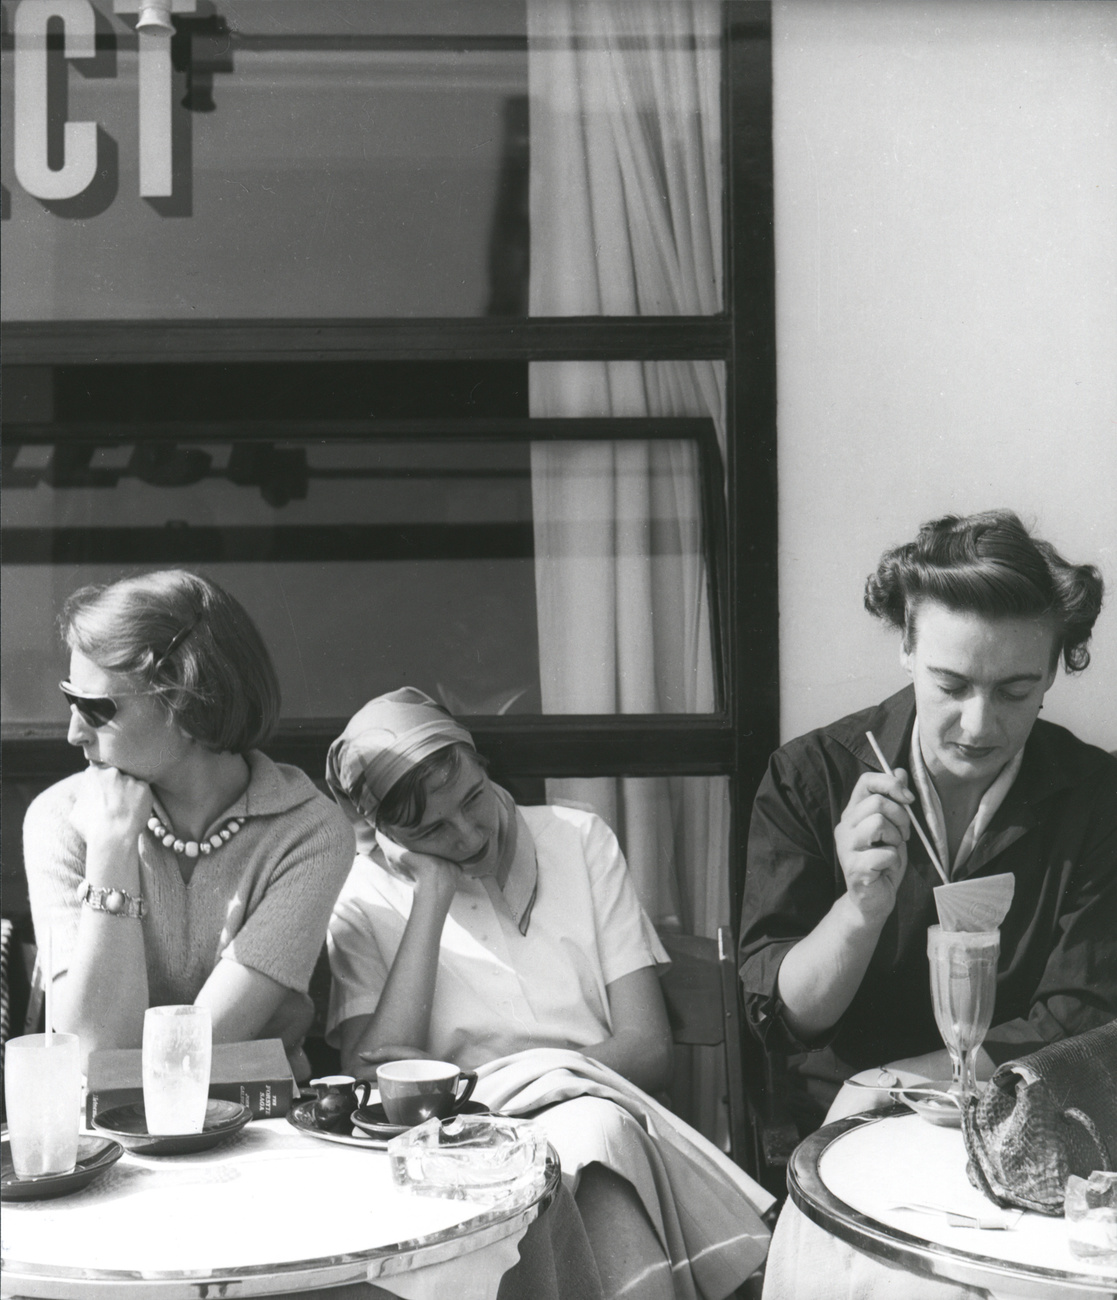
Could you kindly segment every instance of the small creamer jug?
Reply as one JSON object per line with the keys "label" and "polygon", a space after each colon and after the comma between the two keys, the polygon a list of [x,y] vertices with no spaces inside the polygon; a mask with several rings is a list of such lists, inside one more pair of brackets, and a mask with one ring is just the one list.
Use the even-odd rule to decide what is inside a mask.
{"label": "small creamer jug", "polygon": [[312,1108],[315,1125],[324,1132],[343,1133],[351,1129],[351,1118],[357,1107],[366,1105],[374,1084],[367,1080],[356,1080],[352,1075],[332,1075],[309,1081],[318,1094]]}

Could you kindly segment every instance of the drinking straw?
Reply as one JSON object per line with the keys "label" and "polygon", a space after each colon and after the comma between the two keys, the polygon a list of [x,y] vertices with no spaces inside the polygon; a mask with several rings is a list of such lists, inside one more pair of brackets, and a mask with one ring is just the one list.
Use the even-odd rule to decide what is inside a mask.
{"label": "drinking straw", "polygon": [[45,1044],[48,1048],[52,1046],[53,1030],[53,971],[51,931],[48,926],[43,933],[40,956],[41,971],[44,982],[44,1016]]}
{"label": "drinking straw", "polygon": [[[909,807],[908,812],[912,824],[928,853],[932,864],[945,884],[949,879],[927,834],[924,830],[913,808]],[[884,774],[893,777],[894,773],[887,761],[875,737],[871,731],[867,731],[866,735],[881,768]]]}

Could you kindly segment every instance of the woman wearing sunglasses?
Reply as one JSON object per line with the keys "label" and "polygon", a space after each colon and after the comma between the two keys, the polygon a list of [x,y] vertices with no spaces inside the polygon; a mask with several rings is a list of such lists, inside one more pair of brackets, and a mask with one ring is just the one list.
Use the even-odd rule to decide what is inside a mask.
{"label": "woman wearing sunglasses", "polygon": [[24,823],[24,851],[36,931],[52,930],[56,1029],[79,1033],[83,1050],[139,1046],[146,1007],[194,1002],[211,1010],[215,1042],[281,1036],[293,1055],[313,1015],[306,991],[335,899],[352,863],[353,833],[343,817],[299,769],[274,763],[258,750],[274,729],[281,708],[278,681],[267,648],[243,607],[214,583],[186,571],[161,571],[75,592],[65,604],[61,627],[71,654],[68,680],[60,684],[71,714],[67,741],[84,752],[87,769],[52,786],[32,803]]}

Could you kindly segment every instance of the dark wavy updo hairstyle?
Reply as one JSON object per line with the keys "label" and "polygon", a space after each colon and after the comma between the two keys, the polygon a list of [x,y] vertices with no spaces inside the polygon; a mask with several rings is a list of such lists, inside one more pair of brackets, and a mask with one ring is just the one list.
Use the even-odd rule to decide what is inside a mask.
{"label": "dark wavy updo hairstyle", "polygon": [[67,598],[60,621],[63,637],[70,650],[80,652],[103,669],[133,678],[140,690],[158,696],[184,732],[213,752],[243,753],[264,743],[277,725],[281,704],[279,681],[271,657],[253,621],[238,601],[212,581],[185,570],[164,570],[133,576],[110,584],[83,587]]}
{"label": "dark wavy updo hairstyle", "polygon": [[956,611],[974,613],[993,618],[1020,617],[1049,617],[1056,630],[1055,664],[1061,652],[1067,673],[1081,671],[1089,664],[1088,640],[1102,604],[1103,581],[1096,566],[1068,564],[1048,542],[1032,537],[1012,510],[995,510],[963,517],[948,515],[923,525],[914,541],[889,549],[882,556],[875,573],[867,579],[864,600],[868,611],[903,631],[905,651],[914,648],[914,617],[922,600],[934,600]]}

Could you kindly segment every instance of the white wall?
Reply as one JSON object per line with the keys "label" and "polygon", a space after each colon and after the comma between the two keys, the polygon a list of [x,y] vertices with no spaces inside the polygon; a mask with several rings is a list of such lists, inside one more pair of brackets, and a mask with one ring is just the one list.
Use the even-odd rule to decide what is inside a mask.
{"label": "white wall", "polygon": [[1080,678],[1060,678],[1049,694],[1044,714],[1107,748],[1117,747],[1117,2],[1096,0],[775,0],[774,33],[782,729],[784,739],[875,701],[903,684],[896,639],[861,608],[862,585],[884,547],[911,538],[920,522],[943,513],[1010,505],[1073,561],[1091,560],[1103,569],[1110,597],[1095,630],[1091,668]]}

